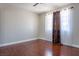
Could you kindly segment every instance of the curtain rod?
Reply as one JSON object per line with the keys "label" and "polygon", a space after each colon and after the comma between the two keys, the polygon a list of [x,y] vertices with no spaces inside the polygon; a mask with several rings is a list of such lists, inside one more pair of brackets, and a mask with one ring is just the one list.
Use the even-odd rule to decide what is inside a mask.
{"label": "curtain rod", "polygon": [[47,13],[49,14],[55,12],[64,10],[69,9],[73,9],[75,7],[71,6],[69,7],[59,9],[51,10],[48,12]]}

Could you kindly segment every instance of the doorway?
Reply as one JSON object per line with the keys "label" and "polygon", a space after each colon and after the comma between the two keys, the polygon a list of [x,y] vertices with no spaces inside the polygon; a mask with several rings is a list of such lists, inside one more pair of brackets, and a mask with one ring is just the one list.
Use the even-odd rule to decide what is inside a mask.
{"label": "doorway", "polygon": [[53,37],[52,35],[53,39],[53,45],[55,43],[59,43],[60,44],[61,43],[60,36],[60,11],[57,11],[53,13]]}

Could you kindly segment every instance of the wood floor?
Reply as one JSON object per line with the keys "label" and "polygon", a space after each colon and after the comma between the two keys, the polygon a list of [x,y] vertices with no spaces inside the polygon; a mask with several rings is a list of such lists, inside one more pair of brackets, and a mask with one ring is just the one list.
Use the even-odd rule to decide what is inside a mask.
{"label": "wood floor", "polygon": [[56,44],[52,44],[52,42],[49,42],[44,40],[38,39],[40,40],[35,40],[23,43],[12,45],[4,47],[0,47],[0,56],[79,56],[79,49],[77,48],[75,48],[67,46]]}

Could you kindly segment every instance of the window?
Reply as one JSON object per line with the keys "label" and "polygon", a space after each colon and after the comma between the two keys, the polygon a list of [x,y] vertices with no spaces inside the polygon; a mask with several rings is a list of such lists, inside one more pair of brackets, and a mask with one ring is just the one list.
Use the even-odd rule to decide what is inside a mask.
{"label": "window", "polygon": [[45,27],[46,31],[52,31],[52,27],[53,23],[52,25],[53,21],[52,22],[53,18],[53,14],[46,14],[45,19]]}
{"label": "window", "polygon": [[60,16],[61,20],[61,31],[68,33],[70,33],[70,19],[71,13],[70,15],[71,10],[69,9],[65,9],[67,10],[62,10],[60,13],[61,18]]}

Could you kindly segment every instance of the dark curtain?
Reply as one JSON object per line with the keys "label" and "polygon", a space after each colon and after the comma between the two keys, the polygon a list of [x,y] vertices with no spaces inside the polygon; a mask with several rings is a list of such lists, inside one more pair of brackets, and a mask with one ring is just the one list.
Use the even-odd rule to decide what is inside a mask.
{"label": "dark curtain", "polygon": [[60,43],[60,11],[55,11],[57,12],[53,12],[53,43]]}

